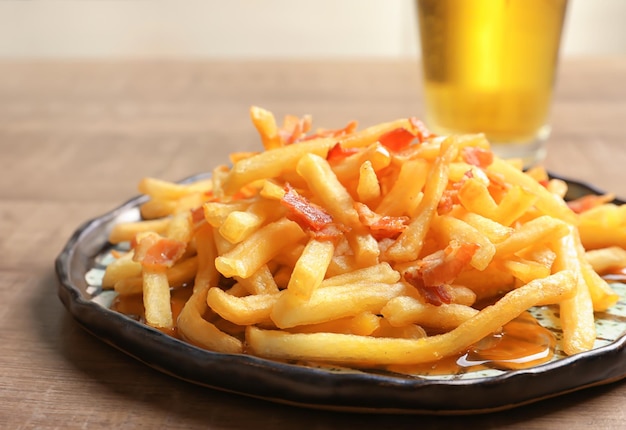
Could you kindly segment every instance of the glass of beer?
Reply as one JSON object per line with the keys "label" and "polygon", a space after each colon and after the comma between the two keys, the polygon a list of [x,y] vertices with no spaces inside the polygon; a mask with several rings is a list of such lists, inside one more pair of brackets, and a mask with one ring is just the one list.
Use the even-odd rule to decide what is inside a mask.
{"label": "glass of beer", "polygon": [[484,133],[490,142],[495,153],[502,157],[522,159],[526,167],[539,163],[545,156],[545,142],[550,133],[549,114],[567,0],[416,0],[421,42],[426,117],[426,124],[434,132],[443,135],[457,133]]}

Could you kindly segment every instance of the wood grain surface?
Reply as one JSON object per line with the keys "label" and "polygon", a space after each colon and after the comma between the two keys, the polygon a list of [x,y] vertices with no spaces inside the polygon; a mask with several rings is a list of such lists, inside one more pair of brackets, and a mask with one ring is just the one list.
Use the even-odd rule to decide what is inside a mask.
{"label": "wood grain surface", "polygon": [[[315,126],[338,127],[356,118],[363,126],[400,117],[423,115],[419,68],[414,62],[117,62],[32,62],[0,62],[0,343],[0,429],[113,428],[304,429],[351,428],[357,429],[460,428],[620,428],[626,420],[626,385],[622,382],[588,389],[504,412],[466,417],[361,415],[300,409],[201,388],[157,372],[96,339],[75,323],[57,298],[53,261],[73,231],[84,221],[102,214],[135,195],[137,182],[146,175],[174,181],[227,162],[228,152],[258,149],[260,145],[247,113],[252,103],[273,110],[276,116],[312,114]],[[564,61],[559,69],[546,166],[555,173],[591,183],[626,198],[626,58],[583,58]]]}

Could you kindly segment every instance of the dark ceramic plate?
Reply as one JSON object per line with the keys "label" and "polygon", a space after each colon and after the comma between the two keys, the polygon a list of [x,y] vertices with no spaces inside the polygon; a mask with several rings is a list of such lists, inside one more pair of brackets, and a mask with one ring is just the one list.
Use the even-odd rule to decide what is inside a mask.
{"label": "dark ceramic plate", "polygon": [[[525,370],[507,371],[492,370],[454,375],[424,377],[369,373],[350,370],[327,369],[281,363],[246,355],[231,355],[207,351],[175,339],[108,308],[112,299],[111,293],[102,291],[99,285],[112,248],[106,239],[112,225],[118,222],[139,219],[138,206],[145,200],[140,196],[114,210],[84,224],[74,233],[55,262],[60,285],[58,292],[60,299],[77,321],[92,334],[154,368],[187,381],[212,388],[282,403],[315,408],[384,413],[413,413],[446,414],[478,413],[506,409],[588,387],[626,378],[626,287],[620,284],[613,285],[623,299],[608,312],[597,315],[598,340],[592,351],[568,357],[558,350],[551,362]],[[570,181],[570,198],[599,191],[582,183]],[[551,330],[559,335],[560,327],[553,326]],[[548,307],[536,312],[552,312]],[[541,320],[557,320],[549,317]]]}

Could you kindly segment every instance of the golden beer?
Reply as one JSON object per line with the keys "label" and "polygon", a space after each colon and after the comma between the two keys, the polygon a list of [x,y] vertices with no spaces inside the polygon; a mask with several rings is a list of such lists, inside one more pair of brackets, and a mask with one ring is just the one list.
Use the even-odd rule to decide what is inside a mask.
{"label": "golden beer", "polygon": [[499,147],[508,146],[509,154],[502,155],[538,158],[542,155],[530,155],[523,152],[537,152],[549,134],[548,120],[562,29],[567,0],[418,0],[418,15],[420,28],[427,124],[432,130],[441,134],[458,133],[485,133],[497,153]]}

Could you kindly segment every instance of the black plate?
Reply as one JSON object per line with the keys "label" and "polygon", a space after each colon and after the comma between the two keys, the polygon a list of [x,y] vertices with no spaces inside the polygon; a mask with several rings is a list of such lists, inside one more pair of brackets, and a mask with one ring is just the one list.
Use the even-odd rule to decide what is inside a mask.
{"label": "black plate", "polygon": [[[484,372],[426,378],[387,374],[383,375],[349,370],[334,370],[281,363],[246,355],[230,355],[203,350],[169,336],[108,308],[112,298],[109,292],[103,292],[98,284],[110,247],[107,239],[111,226],[118,222],[139,219],[139,206],[146,198],[137,197],[110,212],[83,224],[72,236],[56,260],[56,271],[60,283],[58,295],[73,317],[86,329],[97,337],[156,369],[187,381],[212,388],[282,403],[315,408],[384,413],[414,413],[447,414],[477,413],[506,409],[588,387],[618,380],[626,377],[626,289],[620,283],[614,286],[623,299],[608,312],[597,315],[598,342],[593,350],[569,357],[560,354],[551,362],[525,370]],[[600,191],[585,184],[568,180],[571,198]],[[204,174],[186,179],[191,181],[208,175]]]}

